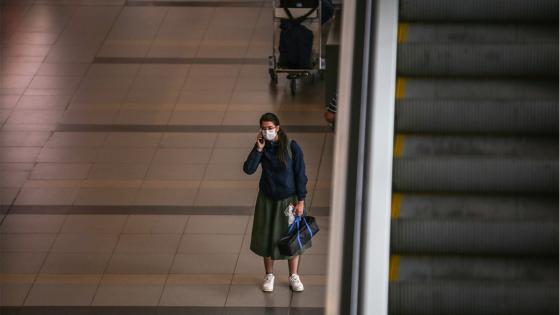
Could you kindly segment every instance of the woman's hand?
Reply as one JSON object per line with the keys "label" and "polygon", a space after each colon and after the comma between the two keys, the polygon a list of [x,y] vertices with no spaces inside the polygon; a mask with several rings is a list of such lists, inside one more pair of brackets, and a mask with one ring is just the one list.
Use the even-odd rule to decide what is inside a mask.
{"label": "woman's hand", "polygon": [[263,136],[261,132],[259,132],[257,136],[257,140],[256,145],[257,143],[257,150],[260,152],[262,152],[264,148],[265,144],[265,142]]}
{"label": "woman's hand", "polygon": [[299,201],[295,206],[294,211],[294,215],[297,216],[303,216],[304,212],[304,201]]}

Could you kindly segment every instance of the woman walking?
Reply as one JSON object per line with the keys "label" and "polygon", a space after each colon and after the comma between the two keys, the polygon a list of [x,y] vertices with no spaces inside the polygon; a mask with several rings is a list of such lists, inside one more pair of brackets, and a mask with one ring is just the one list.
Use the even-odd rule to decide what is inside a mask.
{"label": "woman walking", "polygon": [[291,289],[296,292],[304,291],[304,287],[298,275],[299,255],[310,246],[310,242],[294,255],[290,257],[281,255],[277,246],[278,240],[286,235],[289,225],[293,220],[294,216],[300,216],[304,215],[307,179],[303,154],[299,145],[294,141],[290,140],[280,126],[279,118],[274,113],[266,113],[260,117],[260,129],[254,146],[243,166],[244,172],[248,174],[253,174],[261,163],[262,172],[259,184],[259,191],[255,208],[250,250],[263,258],[266,273],[262,288],[266,292],[272,292],[274,285],[274,276],[273,272],[274,260],[288,260],[289,272],[289,281]]}

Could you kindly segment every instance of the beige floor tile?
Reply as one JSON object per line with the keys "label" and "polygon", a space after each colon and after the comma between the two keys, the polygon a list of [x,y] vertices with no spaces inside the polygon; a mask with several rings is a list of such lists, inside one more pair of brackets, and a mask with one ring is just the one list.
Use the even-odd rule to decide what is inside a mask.
{"label": "beige floor tile", "polygon": [[0,187],[9,188],[18,188],[23,186],[29,177],[30,176],[29,171],[0,171],[0,178],[1,176],[2,180],[0,183]]}
{"label": "beige floor tile", "polygon": [[140,163],[145,164],[150,163],[156,150],[155,148],[123,148],[121,147],[115,148],[109,147],[111,148],[103,148],[98,150],[96,157],[96,162],[101,163]]}
{"label": "beige floor tile", "polygon": [[85,179],[90,171],[91,164],[60,164],[38,163],[31,174],[30,178],[35,179]]}
{"label": "beige floor tile", "polygon": [[142,42],[138,43],[131,41],[122,41],[118,42],[114,41],[108,41],[103,45],[98,54],[97,57],[146,57],[150,48],[150,44]]}
{"label": "beige floor tile", "polygon": [[231,284],[232,276],[229,272],[224,274],[169,274],[166,284],[169,285],[194,285],[198,284],[203,285],[227,285]]}
{"label": "beige floor tile", "polygon": [[236,78],[234,77],[201,76],[201,77],[194,76],[192,70],[184,86],[184,90],[192,92],[199,91],[209,91],[221,93],[226,93],[231,92],[234,88],[236,82]]}
{"label": "beige floor tile", "polygon": [[51,252],[47,258],[41,270],[41,273],[46,274],[103,274],[111,257],[111,254],[97,253],[98,254],[86,253],[59,253]]}
{"label": "beige floor tile", "polygon": [[238,254],[178,254],[176,257],[170,272],[173,274],[224,274],[231,275],[234,271],[238,257]]}
{"label": "beige floor tile", "polygon": [[183,180],[202,181],[204,173],[206,168],[206,164],[187,164],[167,165],[155,164],[150,167],[146,176],[146,180]]}
{"label": "beige floor tile", "polygon": [[0,252],[37,252],[35,253],[45,252],[49,251],[56,238],[56,234],[0,234]]}
{"label": "beige floor tile", "polygon": [[81,89],[76,92],[76,94],[71,102],[71,106],[74,105],[78,107],[84,107],[88,105],[97,104],[121,104],[128,92],[128,89]]}
{"label": "beige floor tile", "polygon": [[74,200],[74,205],[132,205],[137,193],[137,189],[94,188],[81,188],[79,191],[75,201]]}
{"label": "beige floor tile", "polygon": [[121,110],[116,119],[117,124],[130,124],[137,125],[135,124],[154,125],[164,125],[168,123],[171,117],[172,113],[171,111],[155,111],[133,110]]}
{"label": "beige floor tile", "polygon": [[210,112],[214,113],[223,117],[224,114],[228,108],[227,102],[221,103],[206,103],[208,104],[200,103],[196,103],[193,101],[187,101],[187,103],[183,100],[179,100],[174,109],[176,113],[180,113],[203,112]]}
{"label": "beige floor tile", "polygon": [[121,233],[125,224],[127,219],[127,215],[113,215],[91,214],[79,214],[77,215],[68,215],[68,216],[62,228],[62,233],[96,234],[117,234]]}
{"label": "beige floor tile", "polygon": [[91,109],[84,106],[78,109],[74,108],[69,109],[65,112],[61,123],[70,124],[112,124],[116,120],[119,113],[118,109],[120,105],[115,106],[114,104],[98,106],[97,104],[89,107],[96,107]]}
{"label": "beige floor tile", "polygon": [[43,252],[44,253],[4,253],[0,254],[2,258],[0,261],[0,272],[4,274],[34,274],[38,273],[44,261],[47,254]]}
{"label": "beige floor tile", "polygon": [[37,160],[41,150],[40,148],[24,148],[19,147],[15,148],[2,148],[2,155],[0,155],[0,163],[33,163]]}
{"label": "beige floor tile", "polygon": [[316,188],[313,194],[313,198],[311,202],[311,205],[315,207],[326,207],[330,206],[331,197],[330,199],[331,192],[330,188],[323,189],[321,188]]}
{"label": "beige floor tile", "polygon": [[72,90],[78,87],[82,76],[35,76],[31,82],[28,88],[35,89],[59,89],[63,88]]}
{"label": "beige floor tile", "polygon": [[[223,125],[241,125],[254,126],[258,133],[259,122],[259,118],[264,113],[261,111],[241,111],[243,112],[237,111],[228,111],[225,115]],[[284,120],[281,120],[281,124],[282,122]]]}
{"label": "beige floor tile", "polygon": [[[182,90],[178,98],[177,103],[176,110],[181,111],[225,111],[231,97],[230,91],[212,91],[212,93],[208,93],[207,91],[194,91]],[[205,79],[210,81],[215,77],[209,77]],[[234,80],[234,77],[227,80],[230,81]],[[193,83],[194,85],[194,78]]]}
{"label": "beige floor tile", "polygon": [[38,162],[47,163],[90,163],[94,161],[98,153],[95,148],[50,148],[48,147],[43,149],[38,157]]}
{"label": "beige floor tile", "polygon": [[190,217],[187,215],[129,215],[123,233],[132,234],[182,234]]}
{"label": "beige floor tile", "polygon": [[125,164],[121,163],[119,164],[94,164],[87,178],[93,180],[140,180],[145,178],[148,168],[148,164]]}
{"label": "beige floor tile", "polygon": [[210,284],[210,285],[199,284],[193,285],[173,285],[167,284],[161,298],[160,305],[165,306],[224,306],[225,304],[229,289],[229,284],[223,285]]}
{"label": "beige floor tile", "polygon": [[261,171],[260,167],[257,171],[254,176],[247,175],[242,169],[242,167],[224,164],[209,164],[205,173],[204,180],[207,181],[249,181],[253,182],[255,187],[258,186],[258,181],[260,177]]}
{"label": "beige floor tile", "polygon": [[58,233],[66,217],[65,215],[50,215],[28,214],[8,214],[0,227],[0,233],[12,233],[16,234],[25,233]]}
{"label": "beige floor tile", "polygon": [[174,254],[146,254],[124,253],[122,254],[114,254],[111,259],[108,268],[106,272],[113,274],[164,274],[168,273],[174,258]]}
{"label": "beige floor tile", "polygon": [[141,183],[142,189],[169,189],[173,190],[192,189],[198,189],[200,185],[200,181],[196,180],[146,180]]}
{"label": "beige floor tile", "polygon": [[[41,64],[32,62],[7,62],[2,65],[2,73],[5,75],[33,75],[37,74],[37,72]],[[5,57],[9,58],[8,56]]]}
{"label": "beige floor tile", "polygon": [[25,306],[81,306],[90,304],[94,296],[98,284],[100,280],[100,276],[67,276],[60,275],[56,276],[40,276],[32,288],[25,302]]}
{"label": "beige floor tile", "polygon": [[217,137],[217,133],[164,133],[161,143],[161,146],[166,148],[171,147],[182,147],[205,148],[211,148],[213,147]]}
{"label": "beige floor tile", "polygon": [[29,109],[42,110],[64,110],[67,105],[70,101],[71,97],[69,96],[59,95],[43,96],[23,95],[17,104],[17,108],[21,110],[22,109],[31,110]]}
{"label": "beige floor tile", "polygon": [[8,206],[12,205],[12,204],[16,198],[16,197],[19,192],[19,187],[14,187],[16,188],[0,188],[0,205],[2,210],[6,209],[7,211]]}
{"label": "beige floor tile", "polygon": [[115,132],[109,134],[104,145],[110,147],[154,147],[158,146],[161,141],[163,133],[138,132],[140,133],[124,132]]}
{"label": "beige floor tile", "polygon": [[111,274],[103,278],[94,298],[92,305],[97,306],[116,306],[120,305],[127,306],[156,306],[163,291],[165,281],[165,277],[158,277],[158,279],[146,279],[145,284],[142,278],[131,283],[123,279],[125,281],[116,281],[113,279],[110,280]]}
{"label": "beige floor tile", "polygon": [[[247,254],[240,254],[237,264],[235,272],[237,274],[259,274],[264,277],[265,270],[264,269],[263,258],[253,253]],[[275,261],[274,268],[274,274],[278,276],[288,275],[288,267],[287,260],[279,260]]]}
{"label": "beige floor tile", "polygon": [[213,111],[206,112],[198,111],[175,111],[172,115],[169,124],[172,125],[209,125],[213,126],[217,125],[221,125],[225,112]]}
{"label": "beige floor tile", "polygon": [[252,253],[250,249],[251,238],[252,224],[252,220],[249,225],[248,223],[247,229],[249,230],[249,233],[244,235],[240,254],[248,254]]}
{"label": "beige floor tile", "polygon": [[319,226],[320,230],[317,235],[314,236],[312,240],[312,247],[305,252],[305,255],[313,255],[320,254],[325,255],[328,253],[328,249],[329,237],[328,229],[324,230],[322,226]]}
{"label": "beige floor tile", "polygon": [[98,133],[76,132],[55,132],[50,138],[46,145],[49,147],[98,147],[103,145],[106,140],[108,133]]}
{"label": "beige floor tile", "polygon": [[117,76],[113,75],[105,75],[101,76],[89,76],[83,79],[80,85],[80,89],[105,89],[112,88],[123,89],[127,89],[131,87],[133,83],[134,79],[134,75],[127,75],[129,76],[121,75]]}
{"label": "beige floor tile", "polygon": [[192,215],[189,220],[184,233],[191,234],[244,234],[248,220],[248,216],[228,215]]}
{"label": "beige floor tile", "polygon": [[235,88],[237,92],[266,92],[270,93],[270,81],[259,77],[240,77],[238,80]]}
{"label": "beige floor tile", "polygon": [[120,237],[115,253],[123,254],[130,253],[135,253],[174,254],[177,250],[181,236],[178,234],[125,234]]}
{"label": "beige floor tile", "polygon": [[138,75],[143,76],[170,76],[177,77],[175,76],[186,77],[190,69],[191,65],[185,64],[186,65],[168,64],[142,64],[138,73]]}
{"label": "beige floor tile", "polygon": [[176,206],[184,206],[193,205],[198,188],[183,188],[179,189],[167,188],[141,188],[133,204],[140,205],[153,205]]}
{"label": "beige floor tile", "polygon": [[166,75],[164,76],[160,75],[154,76],[156,75],[145,76],[147,75],[141,75],[136,78],[132,86],[132,91],[136,90],[143,90],[147,89],[152,90],[173,90],[178,92],[182,87],[187,77],[186,74],[179,76],[170,76]]}
{"label": "beige floor tile", "polygon": [[[129,90],[126,96],[125,101],[126,104],[174,104],[178,97],[180,92],[180,87],[173,89],[164,86],[159,88],[137,88]],[[163,76],[150,76],[147,78],[154,78],[154,80],[159,77],[164,78],[170,78]]]}
{"label": "beige floor tile", "polygon": [[0,284],[1,289],[0,292],[0,306],[22,306],[27,295],[32,285],[31,281],[27,283],[4,283]]}
{"label": "beige floor tile", "polygon": [[[154,41],[154,43],[151,47],[148,53],[148,57],[159,58],[194,58],[198,50],[198,42],[195,40],[199,40],[203,36],[200,34],[194,34],[184,39],[187,41],[176,41],[170,42],[159,40]],[[171,36],[167,36],[168,39]],[[159,36],[158,39],[162,39]]]}
{"label": "beige floor tile", "polygon": [[[3,75],[2,80],[1,82],[0,80],[0,89],[24,89],[29,85],[33,78],[32,76],[20,75]],[[10,93],[13,94],[21,94],[19,93]]]}
{"label": "beige floor tile", "polygon": [[245,149],[248,154],[254,145],[256,141],[257,134],[259,131],[258,125],[253,133],[219,133],[216,144],[216,148],[239,148]]}
{"label": "beige floor tile", "polygon": [[267,307],[286,307],[290,305],[291,293],[287,286],[275,286],[273,294],[262,292],[260,285],[232,285],[229,292],[226,304],[226,306],[234,306],[238,307],[242,306]]}
{"label": "beige floor tile", "polygon": [[[253,188],[201,188],[197,196],[195,203],[195,205],[216,206],[222,205],[227,206],[254,206],[258,191],[258,187]],[[247,183],[251,184],[253,183],[248,181]]]}
{"label": "beige floor tile", "polygon": [[135,76],[138,72],[142,65],[134,64],[92,64],[89,68],[86,77],[99,76]]}
{"label": "beige floor tile", "polygon": [[2,128],[3,131],[35,131],[33,132],[46,131],[51,132],[55,131],[58,125],[59,124],[10,124],[6,123]]}
{"label": "beige floor tile", "polygon": [[327,255],[313,255],[305,253],[300,257],[300,262],[299,273],[303,275],[326,275]]}
{"label": "beige floor tile", "polygon": [[15,204],[18,205],[70,205],[77,199],[79,188],[77,187],[40,187],[36,188],[30,187],[24,187],[18,195]]}
{"label": "beige floor tile", "polygon": [[183,164],[204,164],[208,162],[211,153],[211,149],[191,148],[184,149],[172,148],[167,149],[159,149],[156,153],[153,163],[156,165]]}
{"label": "beige floor tile", "polygon": [[302,282],[304,283],[305,291],[300,293],[294,293],[292,297],[291,306],[294,307],[324,307],[325,303],[326,286],[308,285],[304,282],[304,277],[301,278]]}
{"label": "beige floor tile", "polygon": [[223,164],[234,165],[240,168],[246,160],[252,148],[247,149],[245,148],[217,148],[213,150],[211,158],[209,164]]}
{"label": "beige floor tile", "polygon": [[0,95],[0,109],[12,109],[16,107],[16,105],[20,99],[22,97],[19,95]]}
{"label": "beige floor tile", "polygon": [[194,79],[204,77],[231,77],[235,78],[238,76],[242,66],[238,65],[233,65],[211,64],[213,65],[207,64],[198,64],[192,66],[189,75],[189,77]]}
{"label": "beige floor tile", "polygon": [[182,237],[178,253],[185,254],[234,254],[239,253],[243,237],[242,235],[211,234],[186,234]]}
{"label": "beige floor tile", "polygon": [[52,252],[57,253],[85,253],[108,254],[112,252],[116,246],[119,239],[117,235],[97,235],[85,234],[87,235],[79,234],[60,234],[56,240],[52,248]]}

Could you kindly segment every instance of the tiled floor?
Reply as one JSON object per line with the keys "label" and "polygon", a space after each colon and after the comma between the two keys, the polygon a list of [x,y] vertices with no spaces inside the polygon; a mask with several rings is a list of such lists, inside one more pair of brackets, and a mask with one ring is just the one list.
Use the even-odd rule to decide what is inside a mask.
{"label": "tiled floor", "polygon": [[[322,307],[325,284],[328,219],[333,135],[323,131],[323,84],[303,81],[294,97],[283,77],[277,87],[270,87],[266,59],[271,49],[271,9],[266,1],[164,1],[165,7],[154,1],[96,0],[0,0],[0,220],[0,307],[19,306],[67,307],[71,306],[150,307],[170,307],[179,313],[220,314],[224,309],[236,314],[274,313],[316,311]],[[258,175],[246,176],[240,168],[254,141],[259,115],[268,110],[278,113],[284,126],[302,131],[288,133],[304,150],[309,180],[307,205],[312,214],[315,209],[321,228],[312,248],[303,256],[300,271],[307,290],[303,294],[293,294],[288,290],[286,262],[277,263],[277,288],[273,294],[264,294],[258,289],[263,275],[262,260],[249,251],[253,207],[257,192]]]}

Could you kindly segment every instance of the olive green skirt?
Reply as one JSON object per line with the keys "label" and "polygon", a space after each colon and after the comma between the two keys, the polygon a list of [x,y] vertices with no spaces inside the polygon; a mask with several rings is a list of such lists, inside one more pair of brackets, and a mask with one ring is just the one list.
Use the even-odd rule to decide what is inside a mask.
{"label": "olive green skirt", "polygon": [[[280,239],[286,235],[289,227],[289,218],[284,212],[290,203],[297,204],[297,196],[290,197],[282,200],[273,200],[269,198],[263,193],[259,192],[256,203],[252,230],[252,234],[250,247],[251,251],[260,256],[265,257],[271,257],[275,260],[289,259],[292,256],[285,256],[281,255],[278,249],[277,244]],[[300,255],[304,251],[311,246],[311,240],[310,242],[294,256]],[[303,214],[307,214],[306,209]]]}

